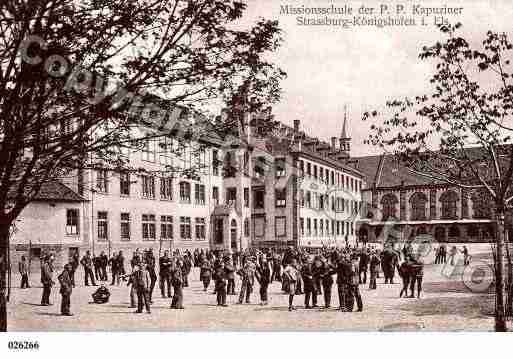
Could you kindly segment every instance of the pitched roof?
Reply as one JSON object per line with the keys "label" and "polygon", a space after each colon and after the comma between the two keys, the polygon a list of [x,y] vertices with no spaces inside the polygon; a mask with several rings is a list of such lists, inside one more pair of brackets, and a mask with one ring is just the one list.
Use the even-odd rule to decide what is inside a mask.
{"label": "pitched roof", "polygon": [[364,174],[368,187],[372,187],[374,183],[378,187],[393,187],[403,185],[425,185],[438,183],[431,178],[412,173],[406,166],[389,154],[380,155],[357,157],[351,157],[351,163],[356,169]]}
{"label": "pitched roof", "polygon": [[40,201],[56,201],[77,202],[81,202],[86,200],[81,196],[65,185],[60,182],[56,181],[52,181],[43,184],[38,194],[33,200]]}

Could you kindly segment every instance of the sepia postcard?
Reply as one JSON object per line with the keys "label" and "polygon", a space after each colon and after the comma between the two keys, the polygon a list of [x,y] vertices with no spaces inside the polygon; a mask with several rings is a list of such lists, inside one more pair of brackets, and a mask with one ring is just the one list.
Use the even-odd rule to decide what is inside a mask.
{"label": "sepia postcard", "polygon": [[446,332],[507,332],[513,325],[513,158],[513,6],[509,1],[273,0],[1,0],[0,11],[0,326],[8,353],[38,351],[42,344],[30,337],[37,332],[253,332]]}

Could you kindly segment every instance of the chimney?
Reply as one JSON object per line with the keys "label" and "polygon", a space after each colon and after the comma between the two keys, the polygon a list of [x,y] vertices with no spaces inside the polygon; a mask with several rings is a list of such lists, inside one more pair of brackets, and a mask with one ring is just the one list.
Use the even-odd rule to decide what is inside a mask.
{"label": "chimney", "polygon": [[294,130],[295,132],[299,132],[300,124],[300,120],[294,120]]}
{"label": "chimney", "polygon": [[334,150],[335,152],[336,148],[337,138],[335,137],[331,137],[331,144],[332,150]]}

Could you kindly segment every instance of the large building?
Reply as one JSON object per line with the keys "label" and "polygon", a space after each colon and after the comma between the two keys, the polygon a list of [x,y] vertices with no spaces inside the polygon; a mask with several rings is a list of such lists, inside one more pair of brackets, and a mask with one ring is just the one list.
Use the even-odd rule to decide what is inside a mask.
{"label": "large building", "polygon": [[[59,262],[65,262],[77,250],[81,255],[86,251],[112,253],[122,250],[129,255],[137,248],[153,248],[156,253],[166,249],[185,249],[204,248],[238,250],[250,247],[291,246],[320,247],[324,245],[344,245],[357,241],[356,223],[361,209],[361,193],[365,186],[363,173],[344,163],[351,153],[345,118],[340,137],[327,143],[308,136],[301,130],[299,121],[294,121],[294,128],[279,124],[273,132],[264,136],[259,124],[259,117],[255,116],[247,121],[234,138],[221,138],[212,131],[204,132],[193,140],[181,140],[167,135],[147,140],[143,147],[122,152],[129,166],[138,170],[119,172],[97,166],[93,169],[82,170],[60,181],[48,184],[38,199],[27,206],[19,217],[11,241],[12,264],[23,254],[34,258],[47,251],[55,252]],[[139,130],[153,135],[157,129],[150,125]]]}
{"label": "large building", "polygon": [[484,190],[471,191],[442,183],[414,173],[397,161],[393,155],[384,154],[376,156],[355,157],[351,159],[351,164],[364,174],[368,186],[363,191],[363,199],[366,204],[367,210],[359,224],[359,240],[373,242],[387,240],[389,235],[403,241],[409,240],[418,236],[429,236],[438,242],[446,243],[455,242],[490,242],[494,240],[494,234],[492,202]]}

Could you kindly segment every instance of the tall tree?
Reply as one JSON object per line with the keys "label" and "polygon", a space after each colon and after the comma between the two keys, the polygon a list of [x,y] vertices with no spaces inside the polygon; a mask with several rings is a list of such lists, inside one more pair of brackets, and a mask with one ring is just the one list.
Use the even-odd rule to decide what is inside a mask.
{"label": "tall tree", "polygon": [[[464,38],[458,35],[461,24],[439,27],[445,40],[422,49],[419,59],[432,62],[435,71],[426,87],[430,91],[414,98],[392,100],[387,102],[387,111],[373,111],[364,113],[363,120],[374,119],[368,142],[394,153],[411,171],[429,178],[459,187],[468,192],[485,192],[492,200],[496,225],[495,272],[495,288],[496,296],[495,331],[506,331],[504,300],[504,276],[503,265],[505,238],[504,220],[506,211],[513,199],[513,147],[511,143],[513,100],[512,68],[510,62],[513,47],[506,35],[488,31],[481,44],[472,45]],[[509,258],[509,247],[505,248]]]}
{"label": "tall tree", "polygon": [[[272,102],[280,98],[279,80],[286,74],[265,58],[279,47],[282,40],[277,21],[259,20],[249,28],[241,30],[238,21],[243,15],[247,5],[240,1],[230,0],[6,0],[0,2],[0,258],[7,258],[9,246],[9,228],[26,205],[36,196],[45,182],[63,177],[84,163],[91,154],[105,161],[111,160],[116,148],[141,145],[145,135],[134,136],[138,127],[150,123],[162,130],[174,130],[184,118],[182,108],[185,112],[199,111],[217,101],[230,99],[247,77],[258,79],[256,97]],[[5,296],[5,269],[0,275],[0,331],[7,331]]]}

